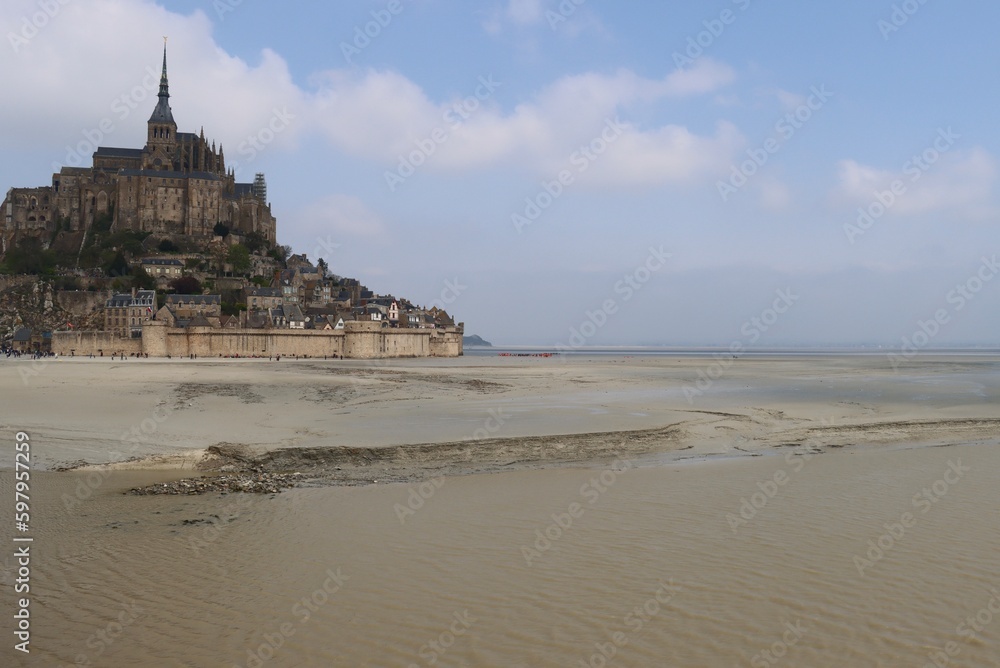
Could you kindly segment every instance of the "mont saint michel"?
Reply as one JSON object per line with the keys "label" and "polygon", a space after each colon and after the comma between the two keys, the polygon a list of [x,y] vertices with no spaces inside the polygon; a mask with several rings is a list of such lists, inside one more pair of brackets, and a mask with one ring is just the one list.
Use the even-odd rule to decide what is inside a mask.
{"label": "mont saint michel", "polygon": [[52,177],[52,185],[34,188],[11,188],[3,204],[3,233],[5,244],[19,233],[87,232],[101,216],[111,216],[111,230],[130,230],[163,237],[183,236],[207,238],[213,235],[213,228],[220,223],[237,233],[257,233],[273,245],[276,241],[276,221],[266,200],[266,186],[262,178],[250,183],[237,183],[234,171],[227,168],[223,148],[206,139],[203,127],[200,133],[179,132],[171,109],[167,68],[167,53],[165,45],[157,103],[148,120],[146,144],[143,148],[99,147],[93,155],[93,167],[64,167]]}
{"label": "mont saint michel", "polygon": [[0,3],[0,156],[0,513],[0,668],[1000,668],[1000,128],[992,114],[1000,2],[599,2],[584,0],[273,2],[242,0],[10,0]]}
{"label": "mont saint michel", "polygon": [[[57,274],[61,290],[44,281],[33,285],[34,295],[11,295],[5,345],[15,351],[66,355],[187,356],[288,356],[342,358],[453,356],[462,355],[462,329],[439,303],[422,309],[403,297],[375,294],[357,280],[336,275],[322,258],[313,261],[277,244],[277,222],[269,202],[265,174],[257,173],[251,183],[237,183],[235,170],[226,163],[224,148],[206,138],[203,127],[198,134],[179,131],[170,102],[167,53],[165,42],[157,101],[147,122],[146,144],[141,148],[97,147],[91,167],[61,167],[48,186],[9,189],[0,210],[0,251],[24,273]],[[112,287],[105,299],[94,301],[94,288]],[[102,271],[113,280],[101,282]]]}

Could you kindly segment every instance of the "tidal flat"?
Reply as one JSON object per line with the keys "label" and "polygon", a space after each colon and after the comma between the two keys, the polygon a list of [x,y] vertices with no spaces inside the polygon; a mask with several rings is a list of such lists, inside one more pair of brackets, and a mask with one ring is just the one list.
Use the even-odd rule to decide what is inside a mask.
{"label": "tidal flat", "polygon": [[[697,666],[990,665],[1000,653],[1000,428],[1000,359],[964,355],[917,358],[895,369],[881,356],[743,358],[713,371],[714,358],[626,357],[552,359],[475,357],[371,363],[306,361],[54,361],[26,381],[15,363],[0,366],[5,433],[29,433],[32,446],[32,655],[0,648],[13,665],[315,666]],[[304,484],[274,494],[126,495],[134,487],[232,471],[242,465],[301,475]],[[14,499],[13,448],[7,448],[0,472],[0,497]],[[13,549],[0,555],[5,587],[17,580]],[[13,620],[14,604],[5,596],[4,617]]]}

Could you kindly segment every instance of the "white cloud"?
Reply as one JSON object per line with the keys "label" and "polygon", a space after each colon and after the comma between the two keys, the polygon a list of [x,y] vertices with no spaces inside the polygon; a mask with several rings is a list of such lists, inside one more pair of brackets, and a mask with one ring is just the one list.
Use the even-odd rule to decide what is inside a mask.
{"label": "white cloud", "polygon": [[[453,170],[513,164],[547,175],[562,168],[572,153],[598,136],[606,124],[633,107],[713,92],[729,84],[735,76],[730,68],[705,58],[697,67],[656,80],[644,78],[626,69],[612,74],[588,73],[561,78],[505,114],[481,80],[470,85],[469,94],[442,102],[432,102],[420,87],[398,73],[371,71],[362,73],[338,71],[326,73],[320,82],[321,90],[316,96],[316,123],[335,146],[354,155],[383,163],[391,168],[415,152],[424,156],[427,170]],[[733,126],[721,123],[715,135],[701,138],[682,126],[670,125],[643,130],[631,125],[605,161],[615,169],[595,169],[591,175],[604,175],[608,184],[679,182],[726,164],[742,140]],[[432,142],[436,130],[445,141]],[[493,83],[502,94],[503,81]]]}
{"label": "white cloud", "polygon": [[699,136],[680,126],[670,125],[651,131],[642,131],[627,125],[624,133],[610,144],[606,152],[592,161],[580,179],[584,182],[620,186],[653,186],[668,183],[690,183],[719,173],[728,167],[732,157],[744,144],[742,136],[731,123],[719,123],[713,136]]}
{"label": "white cloud", "polygon": [[316,237],[315,246],[322,252],[328,252],[341,246],[347,241],[372,240],[383,237],[386,232],[384,224],[378,215],[369,209],[363,201],[354,196],[342,194],[331,194],[323,197],[309,204],[295,216],[298,236],[305,238]]}
{"label": "white cloud", "polygon": [[543,18],[544,3],[543,0],[509,0],[506,10],[506,16],[516,23],[526,25],[535,24],[541,22]]}
{"label": "white cloud", "polygon": [[[624,69],[613,73],[586,73],[560,78],[508,111],[501,108],[497,99],[505,92],[501,80],[494,91],[475,80],[453,98],[432,100],[420,85],[395,71],[332,70],[314,75],[307,90],[296,85],[282,56],[265,49],[254,64],[229,55],[213,40],[211,19],[201,10],[186,16],[170,12],[151,1],[74,0],[20,50],[0,49],[0,90],[17,91],[18,104],[5,106],[1,120],[20,131],[3,136],[0,146],[46,150],[56,164],[67,164],[75,146],[86,164],[96,145],[134,147],[144,145],[146,121],[154,105],[162,54],[161,35],[168,34],[171,105],[180,131],[198,133],[203,125],[208,138],[224,145],[228,164],[240,163],[242,173],[251,173],[260,153],[296,147],[298,137],[319,131],[339,151],[392,167],[440,128],[447,140],[435,148],[426,170],[450,171],[513,165],[544,175],[564,164],[572,152],[599,133],[606,122],[635,109],[721,90],[736,78],[732,68],[704,57],[694,67],[653,80]],[[645,129],[631,126],[605,162],[615,168],[595,169],[590,178],[602,175],[608,183],[652,183],[686,180],[728,157],[738,138],[733,126],[721,125],[714,136],[699,136],[684,127],[669,124]],[[524,22],[545,20],[542,0],[512,0],[505,8],[509,18]],[[0,11],[0,31],[16,30],[20,17],[37,7],[29,0],[13,0]]]}
{"label": "white cloud", "polygon": [[710,93],[731,83],[735,80],[735,73],[731,67],[710,58],[701,58],[693,67],[675,70],[665,81],[667,94],[677,96],[695,95]]}
{"label": "white cloud", "polygon": [[[263,50],[256,66],[227,54],[212,40],[213,23],[201,10],[187,16],[170,12],[150,1],[75,0],[67,4],[25,44],[0,48],[0,89],[17,92],[17,103],[4,105],[2,120],[20,131],[3,135],[0,145],[50,150],[54,161],[65,162],[66,148],[88,144],[93,137],[101,145],[130,147],[141,146],[145,142],[147,120],[155,104],[162,60],[163,35],[169,36],[168,54],[171,106],[180,131],[198,133],[203,125],[207,137],[225,145],[228,159],[236,159],[241,145],[268,126],[276,110],[298,117],[308,98],[293,82],[285,61],[273,51]],[[13,0],[0,9],[0,34],[21,33],[21,17],[38,10],[35,1]],[[271,141],[268,149],[293,145],[301,126],[293,122]],[[250,157],[249,149],[240,158]]]}
{"label": "white cloud", "polygon": [[792,202],[792,194],[790,188],[783,182],[773,177],[765,175],[759,175],[753,182],[753,186],[757,191],[758,199],[761,207],[768,211],[777,212],[786,211]]}
{"label": "white cloud", "polygon": [[785,111],[794,111],[806,103],[808,98],[802,94],[789,92],[778,88],[774,93],[777,98],[779,103]]}
{"label": "white cloud", "polygon": [[543,28],[548,32],[556,32],[574,38],[585,32],[589,32],[602,36],[607,36],[607,30],[595,12],[578,0],[507,0],[505,4],[495,7],[486,13],[486,17],[481,24],[486,32],[495,36],[503,33],[505,27],[512,26],[522,29],[532,29]]}
{"label": "white cloud", "polygon": [[997,207],[994,196],[994,189],[998,175],[997,161],[990,153],[979,147],[964,151],[954,150],[943,154],[932,164],[908,162],[897,172],[880,169],[851,160],[842,160],[837,164],[839,184],[835,192],[836,198],[853,206],[866,207],[878,201],[878,194],[882,193],[887,201],[894,185],[897,193],[892,195],[892,204],[887,207],[887,215],[904,216],[943,211],[975,219],[996,215]]}

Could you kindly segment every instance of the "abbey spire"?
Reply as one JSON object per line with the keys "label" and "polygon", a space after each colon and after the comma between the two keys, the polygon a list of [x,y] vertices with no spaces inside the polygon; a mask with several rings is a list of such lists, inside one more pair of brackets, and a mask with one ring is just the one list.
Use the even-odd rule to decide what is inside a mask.
{"label": "abbey spire", "polygon": [[165,170],[169,171],[179,168],[180,159],[177,150],[177,127],[169,103],[169,89],[167,71],[166,37],[165,37],[161,78],[157,104],[147,124],[147,144],[144,152],[143,169]]}
{"label": "abbey spire", "polygon": [[158,103],[149,120],[149,123],[162,123],[175,125],[171,109],[169,105],[169,88],[167,70],[167,60],[166,37],[164,46],[162,70],[158,96]]}

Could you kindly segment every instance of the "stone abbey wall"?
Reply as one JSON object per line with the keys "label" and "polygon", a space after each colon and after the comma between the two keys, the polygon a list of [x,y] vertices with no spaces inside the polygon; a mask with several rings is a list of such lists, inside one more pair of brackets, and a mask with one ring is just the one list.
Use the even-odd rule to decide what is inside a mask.
{"label": "stone abbey wall", "polygon": [[247,356],[307,356],[312,358],[337,357],[361,359],[421,357],[456,357],[462,355],[462,328],[452,328],[444,330],[420,329],[383,329],[379,323],[349,322],[345,330],[333,331],[188,328],[182,329],[169,328],[163,323],[153,321],[144,325],[142,338],[126,339],[107,332],[54,332],[52,344],[53,352],[62,355],[86,356],[92,354],[105,356],[118,352],[147,354],[151,357],[187,357],[194,355],[205,358],[234,355]]}

